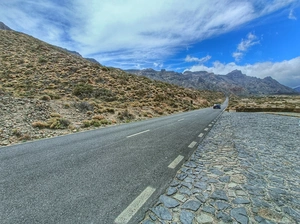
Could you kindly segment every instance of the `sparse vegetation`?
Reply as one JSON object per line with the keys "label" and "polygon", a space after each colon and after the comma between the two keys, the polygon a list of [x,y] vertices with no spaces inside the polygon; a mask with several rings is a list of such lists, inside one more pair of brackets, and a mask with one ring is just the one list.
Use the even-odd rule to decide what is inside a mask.
{"label": "sparse vegetation", "polygon": [[228,110],[233,110],[239,112],[295,112],[300,113],[300,96],[298,95],[276,95],[272,96],[260,96],[245,98],[241,98],[234,96],[231,97],[229,103]]}
{"label": "sparse vegetation", "polygon": [[[50,45],[24,34],[11,31],[4,31],[0,30],[0,48],[6,51],[0,51],[0,94],[8,95],[16,100],[16,105],[19,98],[24,100],[24,104],[18,107],[21,114],[21,108],[27,111],[24,120],[12,117],[14,125],[23,120],[22,128],[26,127],[26,131],[22,129],[22,133],[27,133],[32,138],[46,137],[56,132],[62,134],[66,131],[77,131],[81,128],[97,127],[114,123],[128,122],[140,119],[145,119],[158,116],[210,106],[217,101],[223,101],[225,98],[223,94],[209,91],[201,91],[188,89],[138,76],[128,74],[121,70],[97,65],[82,58],[69,53],[63,49]],[[14,138],[19,138],[20,132],[10,133]],[[2,117],[1,124],[6,124],[6,120]],[[36,133],[31,135],[32,129]],[[15,110],[12,108],[6,112]],[[58,115],[54,117],[54,111]],[[12,131],[17,127],[11,127]]]}

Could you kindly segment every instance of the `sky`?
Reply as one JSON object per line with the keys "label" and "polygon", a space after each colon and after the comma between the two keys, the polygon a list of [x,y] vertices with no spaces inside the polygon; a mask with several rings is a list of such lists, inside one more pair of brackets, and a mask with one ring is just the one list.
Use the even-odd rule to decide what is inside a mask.
{"label": "sky", "polygon": [[51,44],[79,52],[82,56],[96,59],[103,65],[126,69],[139,69],[152,68],[156,70],[166,69],[178,72],[191,71],[206,71],[224,75],[235,69],[241,70],[246,75],[261,78],[270,76],[286,86],[293,87],[300,86],[300,0],[150,0],[26,0],[0,0],[0,20],[12,29],[28,34]]}

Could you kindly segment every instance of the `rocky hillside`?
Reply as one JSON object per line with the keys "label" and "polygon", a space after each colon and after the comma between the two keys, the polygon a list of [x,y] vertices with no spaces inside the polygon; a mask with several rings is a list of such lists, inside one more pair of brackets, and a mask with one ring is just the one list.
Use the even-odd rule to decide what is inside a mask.
{"label": "rocky hillside", "polygon": [[32,139],[54,136],[97,127],[153,117],[210,106],[216,102],[220,102],[224,100],[223,94],[209,91],[200,91],[188,89],[138,76],[129,74],[119,69],[109,68],[83,58],[79,55],[73,54],[61,48],[53,46],[25,34],[9,30],[0,30],[0,145],[8,145],[15,142]]}
{"label": "rocky hillside", "polygon": [[0,22],[0,30],[12,30],[2,22]]}
{"label": "rocky hillside", "polygon": [[217,75],[213,73],[209,73],[205,71],[193,72],[188,71],[183,73],[184,74],[171,71],[162,70],[160,71],[156,71],[152,69],[146,69],[142,70],[127,70],[127,72],[138,75],[147,77],[156,80],[158,80],[178,85],[185,87],[204,90],[221,91],[227,94],[233,94],[241,96],[256,95],[286,94],[293,94],[296,92],[294,90],[279,83],[275,80],[269,77],[262,79],[254,77],[250,77],[243,74],[239,70],[235,70],[226,75]]}

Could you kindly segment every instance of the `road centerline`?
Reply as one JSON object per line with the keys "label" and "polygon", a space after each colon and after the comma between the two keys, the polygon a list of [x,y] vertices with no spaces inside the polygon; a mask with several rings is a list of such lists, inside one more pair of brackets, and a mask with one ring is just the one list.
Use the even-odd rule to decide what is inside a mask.
{"label": "road centerline", "polygon": [[181,155],[180,155],[167,167],[173,169],[182,161],[184,157]]}
{"label": "road centerline", "polygon": [[198,143],[194,141],[192,143],[191,142],[189,146],[187,147],[192,148]]}
{"label": "road centerline", "polygon": [[149,129],[141,132],[140,132],[127,136],[127,138],[130,138],[141,134],[151,131]]}
{"label": "road centerline", "polygon": [[115,223],[118,224],[125,224],[129,222],[130,220],[136,213],[144,204],[151,196],[155,191],[156,189],[149,186],[130,204],[115,220]]}

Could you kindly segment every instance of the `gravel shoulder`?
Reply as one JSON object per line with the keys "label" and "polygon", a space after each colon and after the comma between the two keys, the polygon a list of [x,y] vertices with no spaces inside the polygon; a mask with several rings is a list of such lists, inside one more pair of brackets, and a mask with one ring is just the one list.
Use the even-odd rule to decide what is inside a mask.
{"label": "gravel shoulder", "polygon": [[171,223],[169,224],[181,223],[185,224],[208,223],[300,223],[300,118],[259,113],[232,113],[224,112],[218,121],[211,130],[188,161],[184,163],[174,178],[169,187],[154,206],[148,210],[142,223],[146,224]]}

